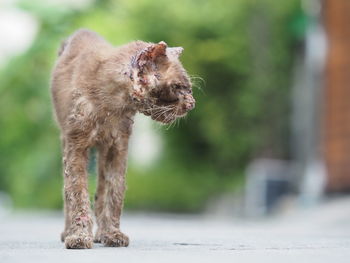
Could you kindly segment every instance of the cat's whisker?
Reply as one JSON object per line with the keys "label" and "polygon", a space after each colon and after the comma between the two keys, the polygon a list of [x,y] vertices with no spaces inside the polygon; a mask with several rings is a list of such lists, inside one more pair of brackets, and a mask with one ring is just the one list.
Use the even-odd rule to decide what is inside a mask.
{"label": "cat's whisker", "polygon": [[173,121],[172,126],[173,127],[175,128],[177,126],[179,119],[179,118],[177,118]]}
{"label": "cat's whisker", "polygon": [[170,128],[171,124],[170,119],[171,121],[170,114],[164,121],[167,126],[167,130]]}
{"label": "cat's whisker", "polygon": [[[166,109],[168,110],[158,111],[160,112],[155,112],[154,115],[156,117],[155,120],[159,120],[160,117],[165,115],[165,114],[171,110],[173,109]],[[163,121],[167,122],[168,120],[169,119],[167,118]],[[170,116],[169,114],[168,118],[169,116]]]}
{"label": "cat's whisker", "polygon": [[[175,106],[175,105],[162,106],[154,105],[155,106],[152,110],[151,115],[153,115],[157,121],[161,119],[160,118],[169,112],[174,110]],[[171,120],[174,116],[171,115],[173,114],[169,114],[164,120],[165,123]]]}
{"label": "cat's whisker", "polygon": [[205,81],[202,77],[194,75],[191,75],[190,73],[189,77],[191,80],[194,79],[198,79],[205,83]]}
{"label": "cat's whisker", "polygon": [[206,83],[204,79],[198,76],[196,76],[190,75],[189,77],[192,83],[192,85],[193,87],[198,89],[204,93],[202,86],[205,86]]}
{"label": "cat's whisker", "polygon": [[175,108],[166,108],[162,109],[162,108],[157,109],[157,108],[153,110],[162,110],[163,112],[167,112],[172,110]]}
{"label": "cat's whisker", "polygon": [[171,124],[167,127],[167,131],[168,130],[173,127],[175,127],[173,125],[176,121],[176,112],[174,112],[168,117],[167,121],[173,119],[175,117],[174,121],[170,123]]}
{"label": "cat's whisker", "polygon": [[154,108],[156,109],[160,108],[158,109],[174,109],[175,107],[175,105],[162,106],[154,105]]}
{"label": "cat's whisker", "polygon": [[162,110],[164,109],[157,110],[156,108],[155,112],[156,110],[155,114],[158,114],[163,115],[168,112],[172,110],[173,109],[166,109]]}
{"label": "cat's whisker", "polygon": [[181,119],[182,118],[178,118],[177,121],[177,127],[180,127]]}

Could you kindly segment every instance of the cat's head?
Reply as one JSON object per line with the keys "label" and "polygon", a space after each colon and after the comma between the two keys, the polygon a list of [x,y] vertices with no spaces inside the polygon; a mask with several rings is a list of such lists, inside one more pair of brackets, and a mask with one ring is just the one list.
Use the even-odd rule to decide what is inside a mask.
{"label": "cat's head", "polygon": [[180,47],[168,47],[164,41],[157,44],[151,44],[135,55],[132,60],[131,65],[131,78],[133,82],[132,94],[131,95],[139,111],[149,116],[154,120],[167,124],[172,122],[179,117],[185,116],[187,112],[193,109],[195,105],[195,101],[192,94],[192,86],[191,81],[178,58],[184,49]]}

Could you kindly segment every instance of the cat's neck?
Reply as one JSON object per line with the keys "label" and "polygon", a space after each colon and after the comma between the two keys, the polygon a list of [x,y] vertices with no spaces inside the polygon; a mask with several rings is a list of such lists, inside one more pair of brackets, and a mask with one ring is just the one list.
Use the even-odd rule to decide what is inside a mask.
{"label": "cat's neck", "polygon": [[149,45],[149,43],[139,41],[135,41],[123,46],[110,49],[105,55],[106,57],[101,65],[101,69],[98,71],[99,87],[97,87],[100,91],[101,96],[99,96],[101,106],[105,107],[109,110],[125,109],[136,110],[137,106],[131,97],[134,85],[134,80],[131,73],[132,69],[132,60],[135,55]]}
{"label": "cat's neck", "polygon": [[135,114],[139,109],[139,105],[135,102],[131,96],[134,85],[134,80],[131,75],[132,65],[131,65],[133,57],[150,44],[142,41],[135,41],[123,46],[117,47],[107,46],[102,50],[95,50],[96,54],[93,60],[95,65],[89,74],[89,83],[85,89],[89,99],[93,104],[97,110],[97,115],[104,116],[106,112],[116,115],[131,114]]}

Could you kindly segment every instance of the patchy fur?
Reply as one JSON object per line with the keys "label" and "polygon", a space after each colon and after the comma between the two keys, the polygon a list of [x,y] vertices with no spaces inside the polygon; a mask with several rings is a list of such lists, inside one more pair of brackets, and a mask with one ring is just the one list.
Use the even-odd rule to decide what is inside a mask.
{"label": "patchy fur", "polygon": [[[112,46],[97,34],[88,30],[78,30],[63,43],[59,51],[59,57],[52,74],[52,97],[57,120],[60,128],[63,152],[65,228],[61,236],[67,248],[91,248],[94,242],[101,242],[107,246],[128,246],[129,238],[120,231],[120,217],[124,200],[128,145],[132,129],[134,116],[137,112],[141,112],[155,120],[167,124],[184,115],[195,106],[195,101],[192,94],[190,81],[178,58],[183,49],[179,47],[169,48],[164,41],[157,44],[136,41],[120,47]],[[98,228],[93,240],[92,227],[93,223],[87,181],[88,150],[92,147],[98,148],[98,183],[94,208]]]}

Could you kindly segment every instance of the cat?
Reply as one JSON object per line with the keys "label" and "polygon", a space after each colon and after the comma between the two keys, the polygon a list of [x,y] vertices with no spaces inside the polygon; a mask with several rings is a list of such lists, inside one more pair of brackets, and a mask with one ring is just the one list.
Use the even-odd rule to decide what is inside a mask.
{"label": "cat", "polygon": [[[52,100],[56,119],[61,132],[61,137],[63,156],[64,198],[65,227],[60,237],[66,248],[92,248],[94,242],[101,243],[107,246],[129,246],[129,237],[120,231],[120,217],[123,205],[125,189],[125,175],[127,163],[128,142],[132,131],[135,113],[140,112],[161,123],[170,124],[177,118],[185,116],[195,105],[190,78],[178,59],[184,48],[178,47],[168,47],[165,42],[153,43],[137,41],[118,47],[113,46],[96,33],[85,29],[80,29],[74,33],[61,45],[56,63],[52,72],[51,85]],[[95,197],[94,210],[97,223],[97,230],[93,238],[93,225],[87,181],[88,150],[94,146],[98,152],[98,183]]]}

